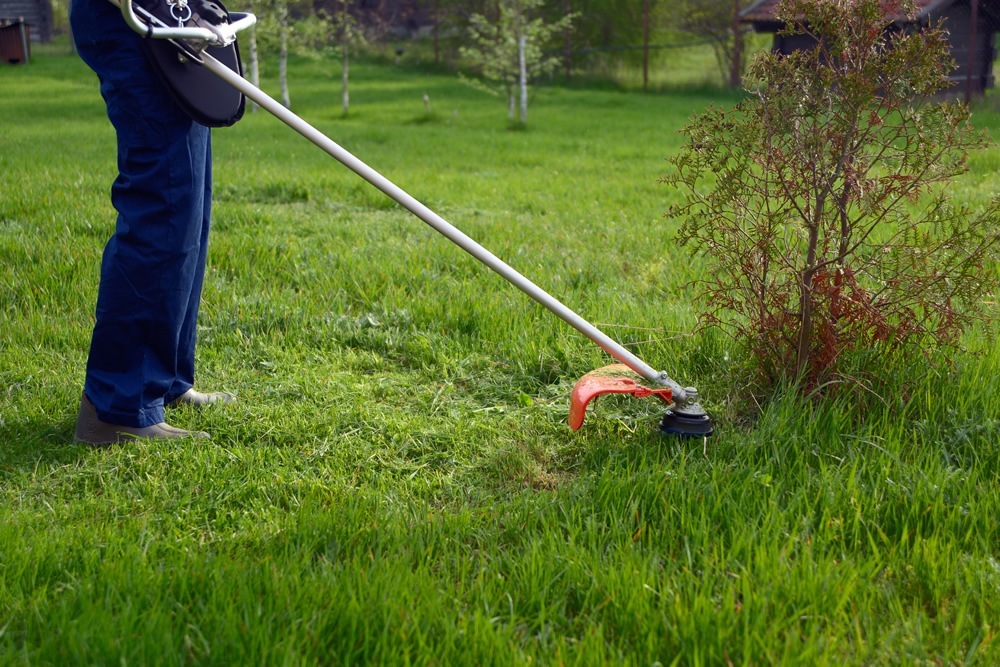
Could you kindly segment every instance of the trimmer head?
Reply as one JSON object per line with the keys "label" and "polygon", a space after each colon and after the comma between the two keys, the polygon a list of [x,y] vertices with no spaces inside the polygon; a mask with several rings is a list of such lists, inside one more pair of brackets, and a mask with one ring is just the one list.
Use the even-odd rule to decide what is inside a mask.
{"label": "trimmer head", "polygon": [[[659,430],[662,434],[684,438],[711,436],[714,430],[711,419],[699,405],[695,404],[694,406],[686,406],[683,411],[675,408],[668,410],[660,421]],[[697,409],[692,412],[692,407]]]}
{"label": "trimmer head", "polygon": [[674,407],[670,408],[659,423],[660,433],[682,437],[704,437],[712,434],[713,428],[710,418],[697,401],[697,392],[692,388],[686,388],[681,395],[685,399],[683,405],[675,404],[674,389],[664,386],[647,386],[653,384],[624,364],[614,364],[597,369],[586,374],[575,385],[571,395],[569,422],[570,428],[574,430],[581,428],[585,418],[587,406],[592,399],[604,394],[626,394],[637,397],[655,396]]}

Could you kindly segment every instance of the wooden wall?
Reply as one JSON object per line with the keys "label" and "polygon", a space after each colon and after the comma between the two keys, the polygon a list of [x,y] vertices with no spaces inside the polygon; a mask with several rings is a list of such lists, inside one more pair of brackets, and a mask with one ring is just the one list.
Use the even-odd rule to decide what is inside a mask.
{"label": "wooden wall", "polygon": [[52,37],[52,9],[50,0],[0,0],[0,19],[14,19],[23,18],[30,27],[30,34],[32,42],[49,42]]}

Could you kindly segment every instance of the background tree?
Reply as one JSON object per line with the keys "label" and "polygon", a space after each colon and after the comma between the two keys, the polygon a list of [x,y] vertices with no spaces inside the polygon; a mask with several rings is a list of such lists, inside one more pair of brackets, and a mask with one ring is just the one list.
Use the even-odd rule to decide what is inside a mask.
{"label": "background tree", "polygon": [[750,350],[766,382],[797,381],[807,390],[844,378],[838,371],[843,357],[862,350],[887,352],[954,345],[965,327],[984,311],[984,295],[996,293],[1000,205],[995,199],[977,212],[949,201],[944,185],[967,170],[968,151],[985,146],[986,138],[971,128],[969,108],[957,102],[932,102],[951,70],[946,35],[936,28],[908,34],[891,29],[901,5],[891,7],[887,18],[880,0],[795,1],[781,7],[790,32],[811,34],[816,48],[787,55],[760,54],[747,74],[752,95],[731,110],[712,108],[687,126],[688,143],[671,161],[675,170],[663,180],[677,188],[685,200],[669,212],[684,219],[680,237],[694,249],[703,251],[711,269],[701,285],[708,307],[704,322],[722,325]]}
{"label": "background tree", "polygon": [[339,7],[331,19],[335,36],[339,49],[341,64],[341,82],[342,86],[341,95],[342,113],[346,116],[349,111],[350,100],[349,91],[349,75],[351,51],[365,41],[357,20],[351,11],[355,0],[339,0]]}
{"label": "background tree", "polygon": [[[424,0],[418,4],[423,10],[423,16],[429,23],[430,34],[434,65],[454,65],[459,53],[459,47],[467,41],[464,36],[468,34],[470,20],[473,15],[480,14],[486,15],[496,11],[496,0]],[[421,11],[415,10],[413,14],[420,15]]]}
{"label": "background tree", "polygon": [[573,8],[578,18],[574,21],[573,30],[576,42],[581,46],[590,47],[606,47],[641,44],[642,35],[643,0],[573,0]]}
{"label": "background tree", "polygon": [[[573,32],[571,25],[566,25],[563,30],[563,41],[564,61],[565,78],[568,83],[571,77],[572,67]],[[573,0],[563,0],[563,9],[564,15],[571,15],[574,13],[573,6]]]}
{"label": "background tree", "polygon": [[287,64],[289,48],[289,34],[291,30],[289,14],[288,0],[274,0],[274,8],[278,23],[279,47],[279,84],[282,102],[286,108],[291,108],[290,95],[287,77]]}
{"label": "background tree", "polygon": [[[255,86],[260,87],[260,56],[257,35],[258,25],[254,24],[247,32],[245,36],[239,38],[245,40],[247,55],[247,72],[248,80]],[[258,18],[258,23],[261,19],[261,12],[264,7],[263,0],[248,0],[247,6],[247,10]],[[259,105],[255,102],[251,102],[250,109],[252,113],[259,109]]]}
{"label": "background tree", "polygon": [[489,17],[475,13],[470,19],[469,33],[472,44],[460,50],[463,57],[487,79],[499,83],[508,97],[508,119],[514,122],[516,94],[520,94],[520,123],[527,123],[527,94],[529,81],[558,67],[558,56],[544,54],[543,48],[571,22],[573,17],[569,14],[552,23],[537,15],[544,0],[498,0],[496,16]]}
{"label": "background tree", "polygon": [[[291,16],[293,11],[298,11],[294,0],[250,0],[247,9],[257,16],[257,24],[248,32],[240,35],[240,43],[247,46],[248,72],[251,82],[259,86],[262,57],[277,55],[278,60],[280,99],[287,108],[291,108],[290,95],[287,76],[287,61],[290,49],[294,47],[294,28]],[[256,104],[250,109],[255,110]]]}
{"label": "background tree", "polygon": [[741,77],[745,62],[745,52],[742,26],[739,19],[741,10],[750,3],[743,0],[684,0],[675,7],[677,26],[686,32],[706,38],[711,41],[723,80],[732,88],[739,88],[741,84]]}
{"label": "background tree", "polygon": [[278,63],[279,93],[282,104],[291,109],[290,93],[288,78],[288,58],[293,55],[306,58],[318,59],[323,57],[332,38],[331,22],[324,10],[316,11],[308,0],[247,0],[247,9],[257,16],[257,24],[246,33],[241,34],[240,41],[245,48],[247,61],[247,76],[252,83],[259,86],[262,66],[276,56]]}
{"label": "background tree", "polygon": [[63,35],[69,33],[69,11],[71,0],[51,0],[50,5],[50,12],[52,19],[52,29],[53,35]]}
{"label": "background tree", "polygon": [[651,46],[650,39],[657,27],[667,24],[673,24],[673,12],[677,9],[674,5],[663,0],[643,0],[643,13],[642,17],[643,33],[643,91],[647,90],[649,81],[649,71],[651,54],[650,50]]}
{"label": "background tree", "polygon": [[572,11],[575,16],[572,26],[563,36],[562,47],[566,77],[569,78],[572,64],[584,69],[599,70],[622,63],[641,68],[643,90],[648,89],[653,61],[653,48],[664,38],[664,32],[676,27],[676,4],[658,0],[550,0],[547,4],[549,16]]}

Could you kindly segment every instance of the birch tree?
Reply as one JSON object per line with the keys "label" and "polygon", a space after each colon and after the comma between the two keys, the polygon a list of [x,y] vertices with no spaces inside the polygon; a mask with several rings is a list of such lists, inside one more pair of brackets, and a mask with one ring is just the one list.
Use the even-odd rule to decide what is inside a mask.
{"label": "birch tree", "polygon": [[[289,2],[295,0],[250,0],[246,9],[257,16],[257,23],[246,33],[240,36],[241,44],[247,45],[247,72],[249,81],[256,86],[261,87],[261,78],[262,60],[267,62],[270,57],[278,55],[280,97],[285,107],[290,108],[290,98],[287,77],[287,61],[292,31],[289,16]],[[250,111],[256,111],[257,105],[253,104]]]}
{"label": "birch tree", "polygon": [[[261,87],[261,71],[278,57],[279,95],[283,105],[291,109],[288,75],[288,59],[290,54],[307,55],[315,53],[317,41],[323,44],[323,36],[317,37],[312,25],[319,22],[312,13],[312,8],[301,0],[249,0],[247,9],[257,16],[257,24],[240,37],[241,43],[247,47],[247,75],[252,84]],[[256,105],[250,108],[255,111]]]}
{"label": "birch tree", "polygon": [[284,106],[289,109],[291,108],[290,96],[288,87],[287,74],[288,47],[290,27],[289,24],[289,14],[287,0],[276,0],[276,10],[279,26],[279,85],[281,93],[281,99]]}
{"label": "birch tree", "polygon": [[478,13],[471,16],[469,31],[472,44],[461,49],[461,55],[477,69],[484,78],[500,86],[506,95],[508,106],[508,120],[515,122],[517,96],[520,96],[520,124],[527,124],[528,93],[529,81],[551,72],[560,64],[558,56],[543,54],[543,48],[554,36],[561,33],[572,23],[573,15],[569,14],[550,24],[537,15],[543,4],[543,0],[498,0],[496,16],[491,18]]}
{"label": "birch tree", "polygon": [[[248,69],[249,79],[254,86],[260,87],[260,76],[259,53],[257,37],[257,25],[253,25],[249,30],[247,34]],[[258,0],[250,0],[248,10],[256,16],[260,10],[260,5]],[[256,112],[260,106],[255,102],[251,102],[251,113]]]}
{"label": "birch tree", "polygon": [[349,78],[351,49],[357,47],[365,42],[364,34],[359,27],[358,23],[352,12],[356,0],[340,0],[338,9],[331,19],[339,48],[341,63],[341,99],[342,111],[344,115],[348,114],[350,105]]}

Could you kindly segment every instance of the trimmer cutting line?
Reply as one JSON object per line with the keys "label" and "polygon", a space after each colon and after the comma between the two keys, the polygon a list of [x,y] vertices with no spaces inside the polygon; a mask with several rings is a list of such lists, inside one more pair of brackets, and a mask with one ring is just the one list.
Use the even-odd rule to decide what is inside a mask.
{"label": "trimmer cutting line", "polygon": [[[242,116],[245,96],[253,101],[405,208],[417,217],[587,337],[620,362],[587,373],[576,384],[571,394],[569,426],[576,431],[583,423],[587,406],[592,399],[602,394],[625,394],[637,397],[656,396],[670,406],[659,425],[659,430],[666,434],[690,437],[711,435],[713,428],[711,420],[699,403],[696,388],[681,386],[664,372],[656,370],[447,221],[241,76],[235,32],[254,25],[256,19],[250,14],[230,14],[222,9],[220,22],[213,24],[210,11],[192,12],[187,0],[162,0],[152,9],[134,8],[131,0],[110,0],[120,6],[125,20],[136,32],[148,38],[150,61],[183,107],[198,121],[210,126],[229,126]],[[207,2],[211,11],[220,8],[215,2]],[[206,70],[219,78],[205,77]]]}

